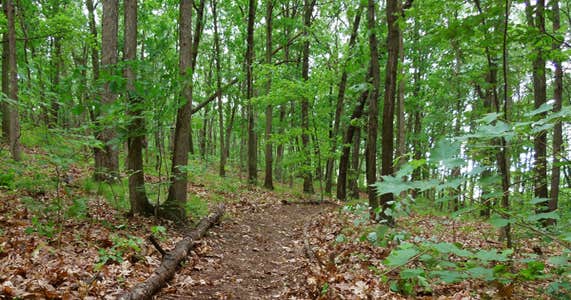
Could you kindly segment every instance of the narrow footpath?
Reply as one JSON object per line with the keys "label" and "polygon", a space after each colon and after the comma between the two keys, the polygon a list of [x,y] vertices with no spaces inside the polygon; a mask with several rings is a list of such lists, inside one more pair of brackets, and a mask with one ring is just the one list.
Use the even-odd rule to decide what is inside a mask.
{"label": "narrow footpath", "polygon": [[242,199],[227,206],[227,214],[220,225],[212,229],[198,247],[187,267],[180,270],[170,286],[163,289],[156,299],[315,299],[316,291],[310,289],[307,280],[309,272],[308,260],[305,256],[303,230],[305,224],[320,213],[333,209],[332,205],[323,204],[319,205],[292,203],[279,198],[274,194],[258,190],[246,192]]}

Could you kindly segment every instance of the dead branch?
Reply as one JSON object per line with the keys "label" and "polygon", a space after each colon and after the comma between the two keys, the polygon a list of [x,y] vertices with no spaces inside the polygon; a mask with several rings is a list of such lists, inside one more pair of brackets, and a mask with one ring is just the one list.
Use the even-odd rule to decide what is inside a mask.
{"label": "dead branch", "polygon": [[195,242],[206,234],[207,230],[218,223],[224,212],[224,205],[219,205],[216,210],[207,217],[202,219],[194,230],[193,230],[182,240],[175,245],[174,249],[166,253],[162,260],[161,264],[153,273],[149,278],[135,286],[132,290],[125,293],[118,298],[123,300],[146,299],[151,299],[153,295],[159,291],[174,275],[178,268],[181,262],[185,260],[189,253],[195,246]]}

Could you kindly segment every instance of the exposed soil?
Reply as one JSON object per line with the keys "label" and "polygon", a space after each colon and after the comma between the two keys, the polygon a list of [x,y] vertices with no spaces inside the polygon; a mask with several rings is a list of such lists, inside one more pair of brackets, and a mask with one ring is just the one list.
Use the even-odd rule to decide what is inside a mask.
{"label": "exposed soil", "polygon": [[286,204],[274,194],[257,190],[241,193],[242,199],[227,208],[228,216],[223,220],[221,225],[212,230],[197,249],[197,253],[187,267],[180,271],[172,282],[170,287],[165,288],[157,298],[162,299],[310,299],[316,296],[315,287],[307,283],[309,274],[308,261],[304,254],[303,229],[304,225],[321,213],[331,210],[333,206],[328,204],[314,205],[290,202]]}

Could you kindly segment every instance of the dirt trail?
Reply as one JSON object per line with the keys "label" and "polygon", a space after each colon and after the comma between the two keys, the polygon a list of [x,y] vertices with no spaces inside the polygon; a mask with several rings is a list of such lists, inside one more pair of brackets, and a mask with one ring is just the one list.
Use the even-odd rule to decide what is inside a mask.
{"label": "dirt trail", "polygon": [[331,209],[333,206],[301,204],[283,204],[270,193],[261,192],[257,195],[252,195],[256,200],[243,200],[228,207],[228,217],[223,220],[221,225],[213,229],[198,248],[197,252],[189,266],[180,271],[171,286],[158,295],[158,299],[312,299],[312,292],[307,288],[308,264],[303,248],[303,227],[310,219],[314,218],[321,212]]}

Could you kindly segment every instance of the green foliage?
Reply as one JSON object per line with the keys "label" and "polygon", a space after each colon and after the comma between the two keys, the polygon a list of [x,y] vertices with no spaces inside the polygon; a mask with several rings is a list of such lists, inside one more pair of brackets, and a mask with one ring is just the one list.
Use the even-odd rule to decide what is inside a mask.
{"label": "green foliage", "polygon": [[15,171],[12,169],[10,169],[1,173],[0,174],[0,188],[7,189],[13,189],[14,185],[15,177]]}
{"label": "green foliage", "polygon": [[153,226],[151,227],[151,231],[152,235],[156,237],[160,240],[164,240],[167,238],[166,229],[164,226],[156,225],[158,226]]}
{"label": "green foliage", "polygon": [[[496,249],[484,249],[474,250],[464,249],[457,244],[439,242],[439,243],[425,241],[421,243],[403,243],[392,250],[383,263],[392,270],[399,269],[399,279],[390,281],[391,289],[404,294],[414,294],[418,289],[425,290],[430,289],[430,285],[440,281],[449,284],[456,283],[469,279],[475,279],[490,282],[499,282],[506,284],[515,282],[543,280],[571,272],[568,250],[564,255],[551,257],[546,261],[556,268],[550,271],[546,268],[546,264],[535,257],[525,258],[516,260],[512,258],[513,250],[509,249],[500,251]],[[567,286],[564,281],[561,285],[556,284],[551,289],[561,288],[565,289]],[[513,264],[525,266],[514,271]],[[412,269],[406,267],[413,263],[416,267]]]}
{"label": "green foliage", "polygon": [[122,263],[124,260],[124,256],[128,254],[133,255],[137,255],[141,250],[141,246],[143,245],[143,241],[141,238],[129,236],[123,237],[116,235],[111,236],[112,246],[108,248],[103,248],[99,249],[99,256],[98,261],[95,265],[95,269],[98,270],[103,266],[107,264],[114,263]]}
{"label": "green foliage", "polygon": [[87,217],[88,213],[88,204],[89,200],[85,198],[76,198],[72,200],[72,205],[70,205],[67,209],[66,213],[66,217],[73,218],[83,219]]}
{"label": "green foliage", "polygon": [[191,217],[201,218],[207,215],[208,215],[209,210],[208,209],[208,202],[201,198],[200,196],[196,195],[191,195],[185,205],[185,209],[188,215],[193,216]]}
{"label": "green foliage", "polygon": [[31,220],[32,225],[28,227],[25,229],[25,233],[28,234],[36,233],[42,236],[46,237],[50,239],[54,237],[58,230],[56,224],[52,221],[50,220],[46,222],[41,221],[39,218],[34,216]]}

